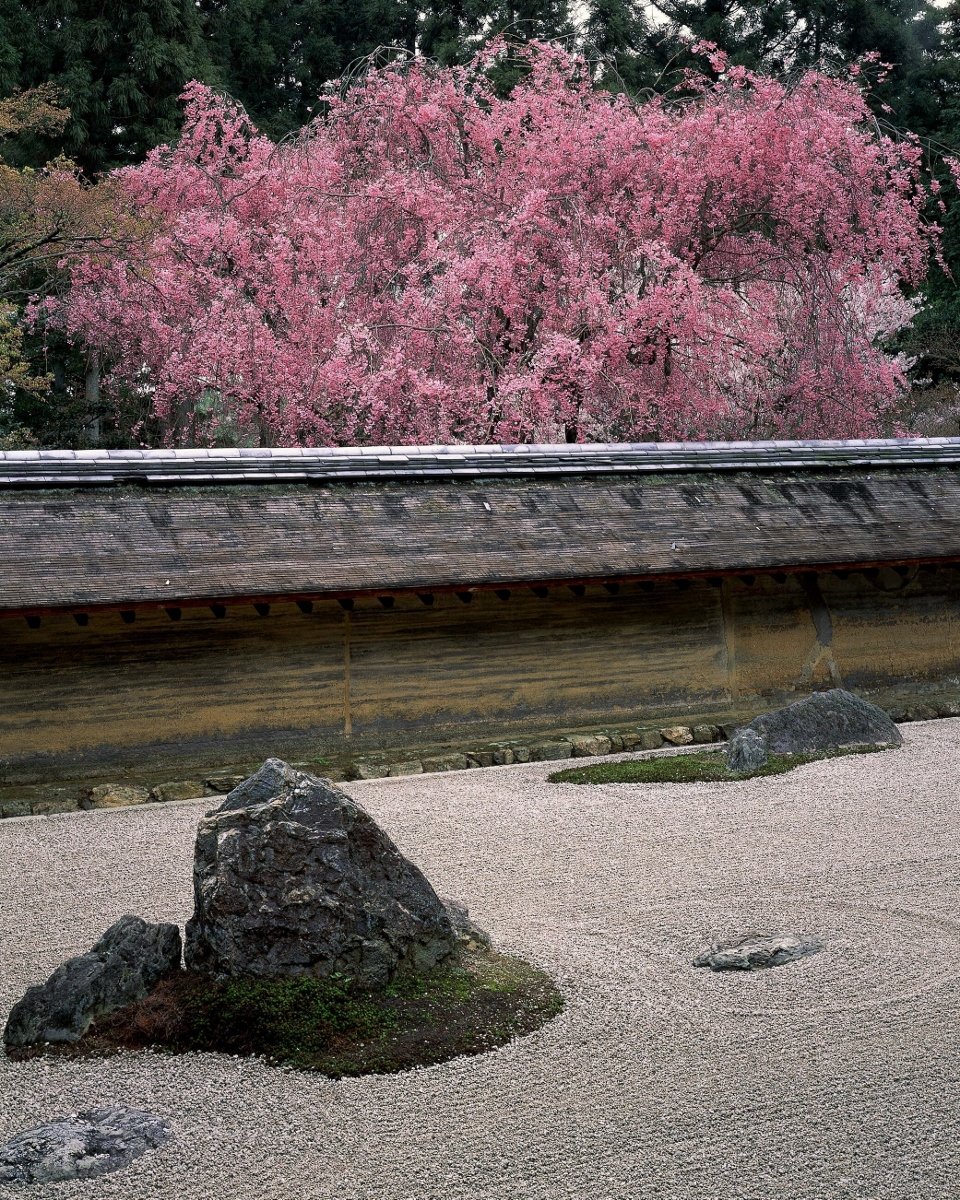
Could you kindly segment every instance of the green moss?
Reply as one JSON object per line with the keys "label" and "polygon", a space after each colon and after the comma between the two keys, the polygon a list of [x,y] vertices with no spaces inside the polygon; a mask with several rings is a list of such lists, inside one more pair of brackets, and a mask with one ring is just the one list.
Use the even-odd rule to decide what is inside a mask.
{"label": "green moss", "polygon": [[657,783],[726,782],[782,774],[804,764],[829,758],[852,754],[876,752],[886,747],[845,747],[819,752],[771,755],[765,765],[756,771],[736,774],[727,771],[725,750],[713,750],[607,763],[555,772],[548,777],[550,782],[583,784],[622,783]]}
{"label": "green moss", "polygon": [[72,1057],[99,1056],[122,1050],[150,1048],[173,1053],[208,1051],[261,1056],[276,1063],[335,1076],[387,1073],[442,1062],[458,1055],[481,1053],[538,1028],[561,1011],[564,1002],[553,980],[543,971],[522,959],[481,950],[463,953],[453,962],[425,975],[400,975],[382,991],[360,990],[344,975],[273,980],[241,978],[218,982],[200,974],[180,971],[161,981],[149,996],[99,1020],[78,1043],[30,1048],[15,1055],[24,1059],[49,1052]]}

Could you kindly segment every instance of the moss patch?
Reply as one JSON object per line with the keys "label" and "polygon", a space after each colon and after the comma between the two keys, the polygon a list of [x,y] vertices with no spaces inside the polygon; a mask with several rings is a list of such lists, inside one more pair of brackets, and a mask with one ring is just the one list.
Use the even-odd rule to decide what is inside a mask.
{"label": "moss patch", "polygon": [[262,1056],[273,1062],[336,1077],[395,1072],[483,1052],[536,1029],[561,1011],[564,1001],[549,975],[522,959],[485,951],[463,952],[455,963],[425,975],[399,978],[382,992],[360,991],[344,976],[271,980],[240,978],[218,983],[198,973],[180,972],[163,980],[147,997],[99,1020],[78,1043],[45,1045],[16,1053],[17,1058],[41,1056],[98,1057],[124,1050],[151,1049],[176,1053],[206,1051]]}
{"label": "moss patch", "polygon": [[736,774],[726,771],[726,751],[714,749],[686,754],[668,755],[653,758],[605,763],[555,772],[548,777],[549,781],[580,784],[623,783],[728,782],[784,773],[806,763],[852,754],[878,752],[888,747],[867,746],[863,747],[843,747],[825,751],[796,754],[771,754],[766,764],[756,771]]}

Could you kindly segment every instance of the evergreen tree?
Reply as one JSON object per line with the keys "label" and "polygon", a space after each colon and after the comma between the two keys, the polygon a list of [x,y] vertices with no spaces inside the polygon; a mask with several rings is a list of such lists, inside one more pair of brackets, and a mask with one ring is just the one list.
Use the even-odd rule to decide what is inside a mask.
{"label": "evergreen tree", "polygon": [[418,8],[411,0],[201,0],[200,10],[217,81],[234,98],[242,102],[256,124],[267,134],[278,138],[307,123],[317,113],[324,83],[342,76],[352,64],[381,47],[398,46],[411,53],[417,45]]}
{"label": "evergreen tree", "polygon": [[12,80],[12,70],[5,76],[7,92],[52,82],[71,116],[57,144],[37,146],[35,157],[41,161],[55,151],[67,154],[91,177],[111,168],[140,161],[151,147],[176,135],[182,115],[177,98],[188,80],[209,75],[209,65],[202,39],[198,10],[193,0],[42,0],[29,8],[29,19],[15,22],[15,39],[7,48],[8,59],[17,58],[18,79]]}

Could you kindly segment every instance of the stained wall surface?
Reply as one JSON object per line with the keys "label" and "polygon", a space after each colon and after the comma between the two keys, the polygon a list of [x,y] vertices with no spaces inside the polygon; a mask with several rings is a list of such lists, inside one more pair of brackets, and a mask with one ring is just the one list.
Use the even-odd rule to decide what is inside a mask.
{"label": "stained wall surface", "polygon": [[820,687],[843,684],[868,694],[916,694],[960,688],[960,571],[922,569],[900,574],[891,570],[734,578],[686,583],[624,584],[614,595],[596,584],[580,595],[558,586],[542,598],[523,588],[502,599],[491,592],[476,592],[469,603],[438,593],[428,605],[415,596],[396,596],[389,609],[374,599],[358,601],[350,612],[327,600],[305,613],[292,603],[274,603],[263,616],[251,604],[229,606],[220,618],[207,607],[183,608],[178,621],[161,610],[140,612],[127,624],[118,612],[92,612],[85,627],[68,614],[47,616],[34,629],[21,617],[0,618],[0,766],[7,778],[153,763],[187,768],[278,754],[301,758],[349,748],[436,744],[708,713],[758,711]]}

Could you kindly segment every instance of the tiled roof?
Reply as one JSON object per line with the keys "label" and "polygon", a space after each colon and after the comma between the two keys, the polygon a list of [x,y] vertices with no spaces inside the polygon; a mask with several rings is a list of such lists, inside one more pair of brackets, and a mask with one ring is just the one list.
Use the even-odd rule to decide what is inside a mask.
{"label": "tiled roof", "polygon": [[11,487],[0,491],[0,610],[21,611],[274,597],[306,597],[716,574],[960,560],[960,439],[886,442],[714,444],[705,446],[441,447],[378,451],[8,452],[0,458],[0,474]]}
{"label": "tiled roof", "polygon": [[90,450],[0,451],[0,487],[99,487],[126,483],[150,486],[239,484],[244,485],[308,482],[489,478],[673,472],[803,470],[837,466],[926,465],[960,465],[960,439],[917,439],[560,445],[411,446],[316,449]]}

